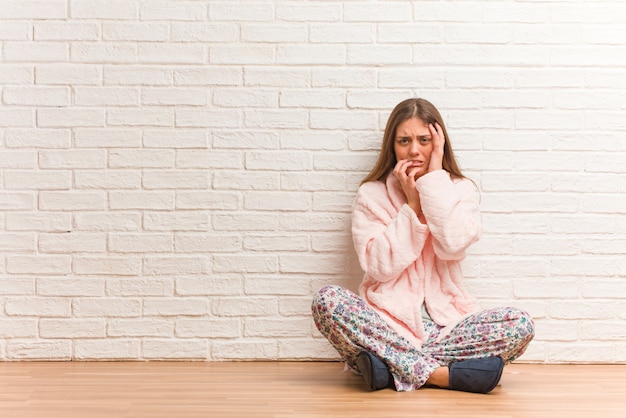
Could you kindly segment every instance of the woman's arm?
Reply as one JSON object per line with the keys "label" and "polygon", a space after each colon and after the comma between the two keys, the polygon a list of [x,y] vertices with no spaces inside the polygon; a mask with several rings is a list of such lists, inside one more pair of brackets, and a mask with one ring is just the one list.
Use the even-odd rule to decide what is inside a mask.
{"label": "woman's arm", "polygon": [[446,260],[459,260],[465,258],[465,251],[468,247],[479,239],[481,231],[478,190],[470,180],[465,179],[455,182],[451,179],[449,173],[443,170],[437,170],[422,176],[416,184],[420,194],[422,209],[433,238],[433,244],[435,252],[439,258]]}
{"label": "woman's arm", "polygon": [[414,211],[406,204],[402,205],[399,211],[393,216],[388,209],[377,206],[375,199],[369,196],[360,189],[354,206],[352,218],[352,236],[361,267],[371,278],[383,282],[394,279],[420,256],[422,250],[428,234],[428,227],[420,222]]}

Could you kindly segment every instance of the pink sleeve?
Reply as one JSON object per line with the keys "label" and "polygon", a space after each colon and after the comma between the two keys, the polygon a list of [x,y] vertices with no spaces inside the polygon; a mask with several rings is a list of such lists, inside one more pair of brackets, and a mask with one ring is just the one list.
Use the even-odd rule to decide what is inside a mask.
{"label": "pink sleeve", "polygon": [[396,214],[389,202],[377,202],[376,196],[372,197],[371,188],[365,193],[360,189],[354,206],[352,220],[352,234],[355,247],[361,267],[367,275],[375,280],[383,282],[391,280],[395,278],[419,257],[428,235],[428,227],[420,222],[413,210],[405,203]]}
{"label": "pink sleeve", "polygon": [[464,258],[466,249],[479,239],[481,232],[478,190],[470,180],[464,179],[457,181],[451,179],[449,173],[443,170],[439,170],[422,176],[416,183],[419,192],[423,212],[433,237],[434,251],[439,258],[445,260],[460,260]]}

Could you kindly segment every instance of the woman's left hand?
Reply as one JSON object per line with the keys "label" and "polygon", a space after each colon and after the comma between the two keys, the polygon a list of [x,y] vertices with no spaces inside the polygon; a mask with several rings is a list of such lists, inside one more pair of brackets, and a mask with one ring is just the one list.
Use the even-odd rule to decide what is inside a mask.
{"label": "woman's left hand", "polygon": [[432,138],[433,144],[433,148],[428,169],[429,173],[430,172],[443,169],[443,159],[444,153],[445,137],[441,126],[437,123],[434,124],[429,124],[428,128]]}

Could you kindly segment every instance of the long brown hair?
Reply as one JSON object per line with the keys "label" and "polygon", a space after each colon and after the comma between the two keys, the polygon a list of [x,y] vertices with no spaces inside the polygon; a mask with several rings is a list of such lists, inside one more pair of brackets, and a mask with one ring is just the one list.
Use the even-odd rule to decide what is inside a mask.
{"label": "long brown hair", "polygon": [[361,184],[370,181],[383,181],[393,170],[397,162],[394,150],[394,144],[397,127],[404,121],[411,118],[418,118],[427,125],[437,123],[441,126],[445,138],[443,162],[443,169],[450,173],[453,178],[465,178],[460,169],[456,161],[442,116],[433,104],[424,99],[418,98],[412,98],[403,101],[396,106],[391,113],[387,122],[383,138],[381,149],[376,163],[368,175],[362,180]]}

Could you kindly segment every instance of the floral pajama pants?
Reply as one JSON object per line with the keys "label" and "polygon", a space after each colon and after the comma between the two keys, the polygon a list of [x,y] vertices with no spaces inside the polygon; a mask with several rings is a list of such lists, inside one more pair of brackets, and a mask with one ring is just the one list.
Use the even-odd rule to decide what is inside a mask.
{"label": "floral pajama pants", "polygon": [[352,370],[357,370],[356,359],[361,350],[367,350],[385,362],[394,378],[397,391],[410,391],[422,387],[435,369],[462,360],[499,356],[508,364],[522,354],[534,336],[534,323],[528,314],[515,308],[498,308],[485,310],[468,316],[446,334],[442,334],[442,327],[429,320],[423,320],[428,340],[418,349],[406,339],[398,334],[360,297],[349,290],[336,286],[325,286],[316,293],[312,305],[313,318],[318,329],[329,341]]}

